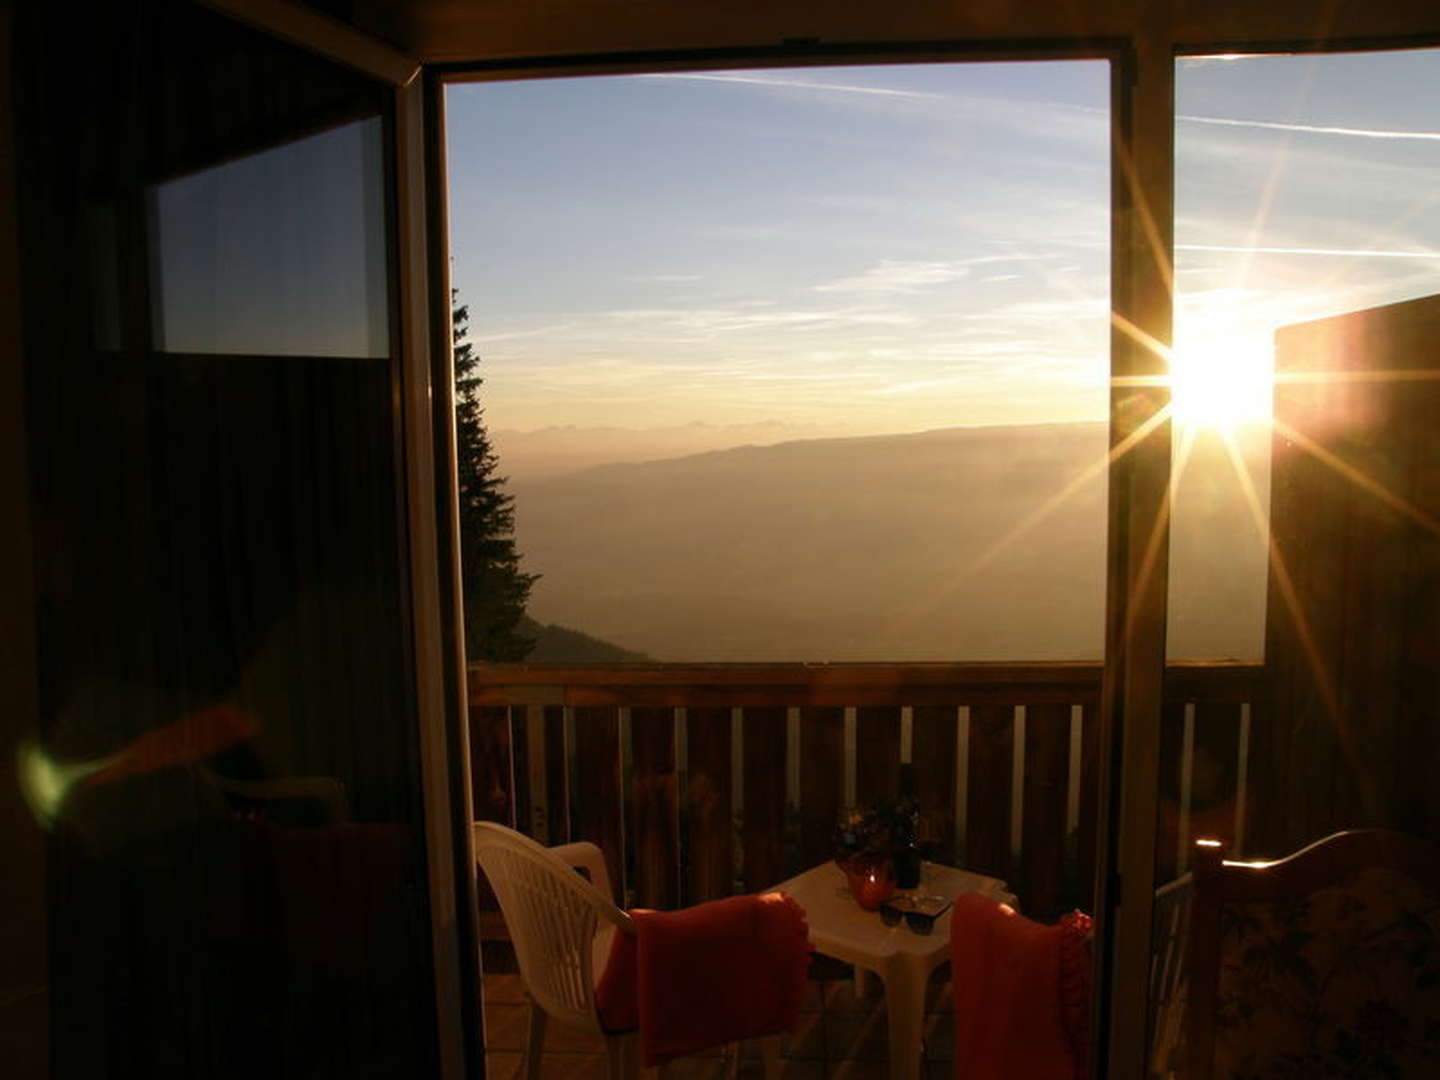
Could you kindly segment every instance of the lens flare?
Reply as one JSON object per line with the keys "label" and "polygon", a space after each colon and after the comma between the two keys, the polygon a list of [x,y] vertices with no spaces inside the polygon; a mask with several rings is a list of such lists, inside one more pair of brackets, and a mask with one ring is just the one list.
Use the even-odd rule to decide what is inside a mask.
{"label": "lens flare", "polygon": [[37,821],[47,830],[53,825],[66,798],[75,786],[112,763],[114,758],[104,758],[78,763],[60,763],[51,758],[38,743],[27,741],[20,745],[17,755],[17,771],[20,790]]}
{"label": "lens flare", "polygon": [[1273,358],[1268,349],[1242,339],[1226,341],[1216,337],[1178,348],[1170,356],[1172,397],[1175,419],[1183,426],[1210,427],[1228,430],[1243,423],[1267,420],[1272,411]]}
{"label": "lens flare", "polygon": [[59,762],[34,740],[22,743],[17,752],[17,773],[21,791],[37,821],[45,828],[52,828],[68,796],[78,787],[104,785],[128,777],[155,772],[169,767],[201,761],[234,744],[255,736],[260,726],[251,714],[230,703],[220,703],[203,709],[140,736],[114,755],[81,762]]}

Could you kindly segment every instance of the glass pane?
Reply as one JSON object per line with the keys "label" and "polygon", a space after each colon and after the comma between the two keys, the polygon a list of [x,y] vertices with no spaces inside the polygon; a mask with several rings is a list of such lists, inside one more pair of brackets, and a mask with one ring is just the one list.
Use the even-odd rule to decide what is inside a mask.
{"label": "glass pane", "polygon": [[[1185,58],[1177,66],[1176,338],[1175,342],[1176,496],[1172,541],[1170,656],[1180,660],[1243,660],[1244,665],[1201,664],[1179,681],[1166,709],[1157,880],[1165,883],[1194,865],[1194,839],[1215,838],[1230,855],[1278,859],[1343,828],[1381,826],[1434,837],[1440,827],[1433,791],[1437,689],[1434,613],[1440,600],[1440,502],[1433,482],[1437,376],[1432,342],[1440,319],[1440,223],[1433,212],[1440,175],[1440,137],[1432,123],[1440,92],[1440,50],[1352,54]],[[1182,921],[1184,888],[1164,890],[1157,904],[1157,984],[1164,992],[1167,949]],[[1157,1011],[1154,1071],[1165,1076],[1175,1063],[1181,995]],[[1303,1068],[1323,1072],[1339,1020],[1311,1032]],[[1332,971],[1322,954],[1300,946],[1290,967],[1328,985]],[[1222,969],[1262,942],[1237,921],[1222,954]],[[1290,922],[1293,943],[1335,931],[1300,916]],[[1268,1053],[1284,1054],[1282,1023],[1266,1014]],[[1220,1053],[1247,1035],[1239,1018],[1222,1032]],[[1233,1018],[1262,1007],[1240,993],[1229,1003]]]}
{"label": "glass pane", "polygon": [[458,301],[467,306],[488,435],[514,500],[516,540],[524,571],[537,574],[527,608],[540,659],[578,659],[576,630],[624,654],[666,661],[1097,660],[1102,651],[1108,304],[1108,65],[1097,62],[896,66],[706,73],[456,86],[449,91],[452,246]]}
{"label": "glass pane", "polygon": [[411,1076],[433,1071],[436,1026],[395,415],[397,365],[390,349],[385,138],[392,91],[189,3],[110,4],[92,20],[35,4],[24,15],[17,84],[24,88],[25,321],[31,513],[35,531],[40,728],[18,751],[18,774],[28,802],[27,837],[43,839],[44,910],[33,919],[47,952],[35,975],[36,1033],[54,1032],[45,1051],[53,1077]]}

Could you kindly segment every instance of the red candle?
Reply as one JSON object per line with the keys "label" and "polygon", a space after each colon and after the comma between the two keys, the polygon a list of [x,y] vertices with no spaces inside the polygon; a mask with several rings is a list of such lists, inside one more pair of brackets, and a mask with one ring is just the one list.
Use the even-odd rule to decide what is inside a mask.
{"label": "red candle", "polygon": [[895,883],[888,866],[867,866],[851,878],[851,887],[855,898],[862,908],[871,911],[876,910],[895,893]]}

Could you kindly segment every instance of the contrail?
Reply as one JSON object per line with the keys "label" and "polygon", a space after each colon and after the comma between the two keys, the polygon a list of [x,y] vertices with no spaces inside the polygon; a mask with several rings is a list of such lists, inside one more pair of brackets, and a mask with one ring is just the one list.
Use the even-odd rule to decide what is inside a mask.
{"label": "contrail", "polygon": [[669,73],[652,73],[643,77],[667,79],[683,79],[747,84],[765,86],[795,88],[918,99],[939,99],[945,96],[935,93],[808,81],[733,74]]}
{"label": "contrail", "polygon": [[1365,138],[1440,141],[1440,132],[1383,130],[1327,126],[1189,115],[1177,115],[1176,120],[1221,126],[1248,127],[1272,130],[1319,134],[1345,135]]}
{"label": "contrail", "polygon": [[1257,254],[1313,255],[1320,256],[1440,259],[1440,251],[1407,251],[1352,249],[1327,249],[1191,244],[1175,244],[1176,250]]}

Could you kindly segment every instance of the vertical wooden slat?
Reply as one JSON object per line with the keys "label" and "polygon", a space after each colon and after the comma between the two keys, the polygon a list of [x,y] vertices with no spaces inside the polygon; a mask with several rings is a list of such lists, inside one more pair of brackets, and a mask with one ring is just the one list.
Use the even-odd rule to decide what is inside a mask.
{"label": "vertical wooden slat", "polygon": [[623,899],[621,906],[628,908],[635,906],[636,864],[635,835],[633,825],[633,818],[635,797],[631,732],[631,708],[621,705],[618,709],[618,737],[620,756],[620,806],[619,811],[622,824],[624,872],[625,887],[622,893]]}
{"label": "vertical wooden slat", "polygon": [[1020,893],[1028,913],[1045,918],[1056,916],[1066,907],[1063,887],[1065,854],[1065,834],[1069,772],[1070,706],[1062,704],[1027,706],[1025,733],[1025,767],[1023,808],[1023,889]]}
{"label": "vertical wooden slat", "polygon": [[510,751],[512,767],[511,776],[514,820],[513,827],[523,833],[530,835],[532,800],[529,768],[530,762],[527,711],[525,706],[509,706]]}
{"label": "vertical wooden slat", "polygon": [[692,904],[729,895],[732,889],[734,836],[732,825],[731,772],[731,710],[727,708],[689,707],[686,711],[687,735],[687,776],[683,816],[687,861],[682,902]]}
{"label": "vertical wooden slat", "polygon": [[1254,704],[1247,702],[1240,706],[1239,732],[1237,742],[1238,759],[1234,819],[1234,841],[1232,849],[1236,858],[1247,858],[1247,816],[1249,792],[1248,781],[1248,768],[1251,728]]}
{"label": "vertical wooden slat", "polygon": [[969,763],[971,716],[971,706],[963,705],[957,708],[956,762],[955,766],[956,788],[954,805],[956,818],[954,839],[957,865],[969,865],[968,829],[970,767]]}
{"label": "vertical wooden slat", "polygon": [[578,827],[576,839],[596,843],[604,854],[617,902],[623,899],[626,889],[623,809],[618,709],[611,707],[583,707],[574,709],[575,739],[574,752],[581,765],[576,771],[573,792]]}
{"label": "vertical wooden slat", "polygon": [[800,806],[802,785],[804,740],[802,730],[801,707],[791,705],[786,711],[786,796],[784,848],[785,852],[785,877],[792,876],[801,869],[801,835],[802,819]]}
{"label": "vertical wooden slat", "polygon": [[[1179,764],[1180,768],[1178,819],[1176,851],[1175,876],[1183,873],[1190,865],[1188,846],[1191,833],[1191,819],[1194,771],[1194,742],[1196,706],[1192,703],[1186,703],[1183,714],[1183,730]],[[1157,885],[1164,881],[1157,877]]]}
{"label": "vertical wooden slat", "polygon": [[523,711],[523,723],[526,764],[524,788],[528,795],[528,811],[525,831],[538,842],[547,846],[559,842],[551,838],[550,819],[550,757],[546,741],[547,731],[544,706],[528,704]]}
{"label": "vertical wooden slat", "polygon": [[1159,789],[1157,795],[1158,820],[1156,829],[1155,878],[1154,886],[1162,885],[1177,877],[1177,850],[1182,786],[1185,702],[1181,700],[1167,700],[1162,707],[1159,760]]}
{"label": "vertical wooden slat", "polygon": [[[469,711],[471,730],[470,746],[473,812],[476,820],[497,822],[513,828],[516,822],[513,783],[512,743],[509,708],[502,706],[472,706]],[[483,911],[498,911],[498,901],[483,872],[477,874],[477,904]]]}
{"label": "vertical wooden slat", "polygon": [[566,836],[571,842],[581,838],[581,806],[578,800],[578,776],[581,766],[578,756],[575,708],[571,706],[561,708],[563,745],[564,751],[567,819]]}
{"label": "vertical wooden slat", "polygon": [[1027,707],[1018,704],[1013,710],[1012,755],[1011,769],[1010,862],[1012,873],[1023,877],[1022,847],[1023,837],[1025,771],[1027,716]]}
{"label": "vertical wooden slat", "polygon": [[629,712],[633,762],[631,841],[634,849],[636,904],[661,910],[678,906],[678,817],[673,708],[634,708]]}
{"label": "vertical wooden slat", "polygon": [[1081,713],[1081,766],[1079,780],[1080,793],[1076,845],[1076,897],[1075,904],[1093,913],[1095,909],[1097,854],[1097,833],[1099,806],[1098,788],[1100,746],[1098,712],[1095,702],[1086,702]]}
{"label": "vertical wooden slat", "polygon": [[854,807],[858,804],[856,771],[857,745],[857,709],[852,706],[843,710],[844,769],[843,802],[846,807]]}
{"label": "vertical wooden slat", "polygon": [[1234,852],[1236,803],[1239,786],[1239,745],[1242,707],[1239,703],[1221,702],[1199,702],[1196,708],[1193,747],[1189,836],[1184,838],[1188,847],[1193,847],[1193,839],[1204,837],[1221,839],[1227,851]]}
{"label": "vertical wooden slat", "polygon": [[925,706],[914,708],[912,715],[912,756],[917,796],[922,817],[922,837],[936,861],[953,865],[957,860],[954,848],[957,720],[955,707]]}
{"label": "vertical wooden slat", "polygon": [[1275,711],[1268,705],[1268,696],[1252,706],[1252,716],[1249,767],[1247,779],[1247,820],[1246,855],[1250,858],[1278,857],[1293,851],[1280,846],[1288,841],[1284,817],[1284,789],[1281,785],[1283,776],[1276,763],[1287,759],[1292,727],[1297,721],[1288,715],[1276,720]]}
{"label": "vertical wooden slat", "polygon": [[[969,754],[967,868],[1007,880],[1011,877],[1010,855],[1011,775],[1013,764],[1013,706],[985,705],[971,707]],[[1027,899],[1021,895],[1020,902],[1024,906]]]}
{"label": "vertical wooden slat", "polygon": [[1073,704],[1069,706],[1069,764],[1067,782],[1066,828],[1064,846],[1063,904],[1066,909],[1078,908],[1089,911],[1091,898],[1083,892],[1081,884],[1082,873],[1079,864],[1079,836],[1082,793],[1083,757],[1083,705]]}
{"label": "vertical wooden slat", "polygon": [[734,705],[730,710],[731,756],[731,781],[730,788],[732,804],[731,830],[732,834],[732,867],[731,872],[732,892],[744,892],[744,848],[741,834],[743,819],[745,793],[744,774],[744,753],[745,739],[744,708]]}
{"label": "vertical wooden slat", "polygon": [[570,841],[569,824],[570,820],[568,770],[564,730],[564,709],[560,706],[547,706],[544,710],[544,741],[546,749],[546,779],[548,802],[549,843],[553,845]]}
{"label": "vertical wooden slat", "polygon": [[[1398,723],[1402,662],[1409,608],[1420,580],[1416,571],[1434,556],[1411,559],[1408,520],[1386,503],[1338,476],[1331,479],[1347,487],[1354,502],[1347,532],[1347,573],[1330,587],[1343,595],[1343,623],[1338,652],[1330,661],[1341,708],[1337,728],[1337,805],[1331,820],[1315,829],[1315,839],[1354,826],[1395,826],[1394,809],[1397,796],[1406,796],[1394,786],[1399,763],[1418,750],[1420,741]],[[1362,425],[1334,449],[1373,483],[1404,498],[1408,493],[1407,459],[1411,449],[1388,390],[1377,392],[1372,407],[1389,415],[1386,425]],[[1405,689],[1410,696],[1440,697],[1433,671]],[[1434,413],[1425,418],[1426,427],[1434,425]],[[1357,572],[1356,567],[1383,568]]]}
{"label": "vertical wooden slat", "polygon": [[838,707],[801,709],[803,765],[801,775],[800,807],[801,823],[800,862],[805,866],[811,866],[833,857],[832,840],[837,814],[843,803],[844,769],[844,710]]}
{"label": "vertical wooden slat", "polygon": [[513,827],[515,822],[512,772],[510,710],[503,706],[472,706],[469,711],[471,730],[470,744],[473,810],[476,820],[492,821]]}
{"label": "vertical wooden slat", "polygon": [[786,710],[782,708],[747,708],[743,717],[743,822],[741,836],[743,851],[743,877],[746,889],[752,891],[766,888],[782,880],[784,865]]}
{"label": "vertical wooden slat", "polygon": [[879,800],[892,799],[898,795],[900,770],[900,707],[896,706],[862,707],[857,710],[857,801],[862,805],[869,805]]}

